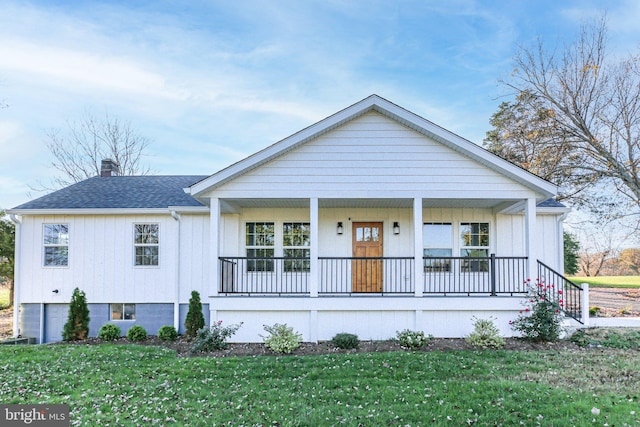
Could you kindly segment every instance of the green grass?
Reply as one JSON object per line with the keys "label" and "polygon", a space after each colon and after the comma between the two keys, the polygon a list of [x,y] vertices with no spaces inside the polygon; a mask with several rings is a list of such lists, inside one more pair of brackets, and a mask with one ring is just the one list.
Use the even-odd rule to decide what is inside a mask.
{"label": "green grass", "polygon": [[69,403],[73,425],[137,425],[252,426],[256,425],[299,426],[345,425],[349,426],[484,425],[640,425],[640,352],[615,350],[547,352],[476,351],[368,353],[301,357],[177,358],[174,352],[161,348],[124,345],[77,346],[56,345],[52,346],[15,346],[0,348],[0,402],[5,403]]}
{"label": "green grass", "polygon": [[9,289],[4,287],[5,286],[0,286],[0,310],[4,309],[9,307]]}
{"label": "green grass", "polygon": [[599,276],[597,277],[570,277],[569,279],[575,283],[579,284],[584,283],[588,283],[592,287],[617,288],[640,288],[640,276]]}

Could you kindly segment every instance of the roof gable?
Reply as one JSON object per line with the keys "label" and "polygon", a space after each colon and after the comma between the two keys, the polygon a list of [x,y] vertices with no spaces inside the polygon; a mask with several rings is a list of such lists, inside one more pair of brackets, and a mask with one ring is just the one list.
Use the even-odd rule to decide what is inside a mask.
{"label": "roof gable", "polygon": [[395,121],[463,155],[483,164],[488,168],[541,194],[540,200],[554,196],[557,192],[557,186],[491,153],[479,146],[435,124],[376,95],[371,95],[363,100],[260,151],[214,174],[190,187],[189,191],[195,197],[201,196],[296,148],[329,132],[369,112],[374,111]]}

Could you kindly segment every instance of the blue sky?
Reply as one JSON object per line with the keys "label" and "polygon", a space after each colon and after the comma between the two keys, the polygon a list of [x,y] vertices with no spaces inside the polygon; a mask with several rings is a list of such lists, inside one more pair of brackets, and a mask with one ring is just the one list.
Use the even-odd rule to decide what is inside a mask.
{"label": "blue sky", "polygon": [[0,97],[9,107],[0,110],[0,208],[9,208],[28,200],[29,186],[47,180],[56,171],[48,166],[51,157],[45,146],[47,130],[62,129],[89,109],[100,116],[106,110],[110,115],[131,121],[136,130],[152,140],[146,161],[157,174],[210,174],[373,93],[382,96],[480,145],[492,114],[507,94],[497,81],[510,75],[511,59],[519,45],[530,45],[539,36],[552,45],[571,40],[583,20],[607,11],[611,46],[621,55],[638,49],[640,38],[640,2],[580,0],[497,1],[333,1],[146,1],[73,2],[3,0],[0,10]]}

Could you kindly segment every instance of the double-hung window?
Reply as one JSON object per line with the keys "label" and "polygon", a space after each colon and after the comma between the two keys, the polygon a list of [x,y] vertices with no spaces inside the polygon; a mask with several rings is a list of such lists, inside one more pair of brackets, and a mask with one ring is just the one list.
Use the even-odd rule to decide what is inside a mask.
{"label": "double-hung window", "polygon": [[[489,256],[489,223],[483,222],[466,222],[460,224],[460,253],[461,257],[467,257],[471,258],[463,265],[463,270],[473,272],[484,272],[488,271],[488,261],[486,258]],[[481,257],[485,259],[472,259]]]}
{"label": "double-hung window", "polygon": [[59,267],[68,266],[69,258],[69,224],[43,224],[43,236],[44,258],[44,266]]}
{"label": "double-hung window", "polygon": [[146,223],[144,224],[135,224],[134,229],[135,266],[159,266],[159,224],[155,223]]}
{"label": "double-hung window", "polygon": [[284,263],[284,272],[310,272],[310,223],[304,222],[285,222],[283,225],[283,254],[285,258]]}
{"label": "double-hung window", "polygon": [[270,272],[274,271],[274,261],[273,261],[275,245],[275,226],[273,222],[248,222],[246,225],[246,242],[247,272]]}
{"label": "double-hung window", "polygon": [[449,272],[451,268],[451,260],[453,244],[453,228],[451,223],[423,223],[423,255],[428,258],[424,259],[424,270],[434,272]]}

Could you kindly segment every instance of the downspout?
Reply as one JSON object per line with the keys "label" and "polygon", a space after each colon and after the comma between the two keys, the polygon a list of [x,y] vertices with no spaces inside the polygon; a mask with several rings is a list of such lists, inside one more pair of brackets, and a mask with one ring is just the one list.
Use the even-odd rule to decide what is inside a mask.
{"label": "downspout", "polygon": [[15,236],[14,272],[14,308],[13,331],[13,336],[18,338],[19,332],[19,319],[20,297],[20,280],[21,242],[21,228],[22,222],[20,218],[13,214],[8,215],[13,223],[16,225]]}
{"label": "downspout", "polygon": [[180,299],[180,262],[181,264],[180,256],[181,234],[181,217],[175,210],[171,210],[170,213],[172,217],[177,223],[177,238],[175,258],[176,260],[175,274],[174,305],[174,326],[177,332],[179,330],[180,316],[179,312],[180,304],[179,297]]}
{"label": "downspout", "polygon": [[559,267],[558,271],[564,276],[565,272],[564,267],[564,237],[563,222],[569,214],[565,213],[557,217],[557,232],[559,237],[558,254],[558,267]]}

